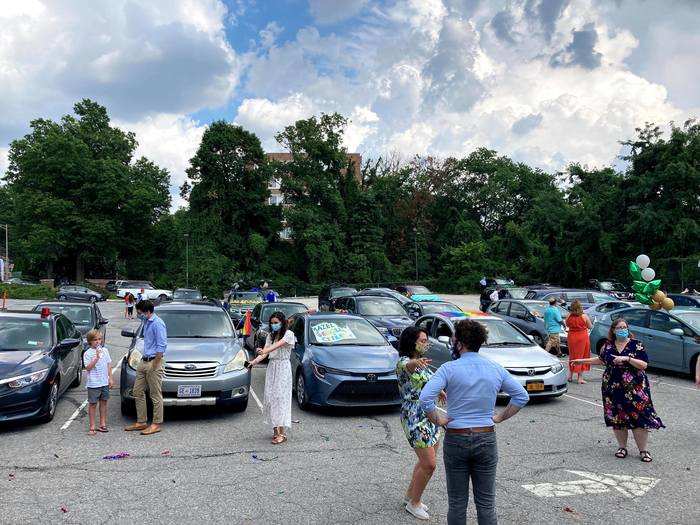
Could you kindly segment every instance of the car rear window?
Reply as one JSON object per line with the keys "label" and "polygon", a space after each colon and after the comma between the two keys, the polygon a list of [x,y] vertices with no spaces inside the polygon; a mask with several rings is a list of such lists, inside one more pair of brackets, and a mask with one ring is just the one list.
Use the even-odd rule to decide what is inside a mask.
{"label": "car rear window", "polygon": [[[81,305],[69,305],[58,304],[54,305],[48,305],[48,308],[53,312],[60,313],[64,315],[75,325],[87,326],[92,324],[92,308],[88,305],[83,306]],[[40,311],[42,307],[47,305],[39,305],[33,309],[36,311]]]}
{"label": "car rear window", "polygon": [[352,295],[358,292],[355,288],[353,288],[347,287],[349,288],[336,288],[331,290],[330,294],[330,298],[335,298]]}
{"label": "car rear window", "polygon": [[0,318],[0,350],[5,351],[19,350],[17,351],[45,350],[51,347],[51,335],[50,322],[47,320],[14,318],[5,317],[7,318]]}
{"label": "car rear window", "polygon": [[201,312],[183,311],[161,311],[157,312],[158,316],[165,322],[168,338],[218,338],[233,337],[234,331],[229,317],[222,311],[205,311]]}

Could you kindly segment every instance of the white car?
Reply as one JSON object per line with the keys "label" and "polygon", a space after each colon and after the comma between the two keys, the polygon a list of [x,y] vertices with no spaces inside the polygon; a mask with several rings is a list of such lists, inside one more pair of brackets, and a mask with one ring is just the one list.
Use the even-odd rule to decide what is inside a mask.
{"label": "white car", "polygon": [[117,287],[117,297],[124,298],[129,291],[136,298],[140,292],[144,299],[145,299],[162,301],[172,299],[173,290],[157,289],[150,282],[144,281],[119,281],[116,283]]}

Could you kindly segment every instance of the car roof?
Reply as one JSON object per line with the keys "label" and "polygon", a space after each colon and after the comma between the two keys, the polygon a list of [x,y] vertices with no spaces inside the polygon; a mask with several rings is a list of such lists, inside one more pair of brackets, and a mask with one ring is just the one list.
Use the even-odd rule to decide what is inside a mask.
{"label": "car roof", "polygon": [[[26,318],[27,317],[37,319],[37,320],[42,319],[40,311],[12,310],[2,310],[0,313],[0,317]],[[55,312],[50,312],[50,317],[53,318],[57,316],[62,314]]]}
{"label": "car roof", "polygon": [[303,303],[299,302],[291,301],[278,301],[274,302],[267,302],[258,303],[264,306],[272,306],[282,304],[293,305],[297,305],[302,306],[308,309],[309,307]]}
{"label": "car roof", "polygon": [[177,288],[173,291],[194,291],[199,292],[201,293],[199,289],[191,288]]}
{"label": "car roof", "polygon": [[462,312],[453,312],[433,313],[422,316],[419,320],[428,317],[435,317],[446,321],[453,322],[464,319],[481,320],[497,320],[507,322],[499,317],[481,312],[476,310],[469,310]]}
{"label": "car roof", "polygon": [[91,307],[96,305],[90,302],[84,301],[43,301],[39,303],[33,308],[36,308],[42,306],[86,306]]}
{"label": "car roof", "polygon": [[210,301],[189,301],[187,302],[173,301],[171,302],[165,303],[155,306],[155,311],[189,311],[193,310],[204,311],[223,311],[223,309],[215,303]]}

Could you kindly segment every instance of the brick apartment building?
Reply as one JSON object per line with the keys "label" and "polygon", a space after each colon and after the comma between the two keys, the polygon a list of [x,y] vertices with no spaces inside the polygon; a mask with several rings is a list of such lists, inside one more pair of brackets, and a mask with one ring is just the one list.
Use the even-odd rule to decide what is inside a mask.
{"label": "brick apartment building", "polygon": [[[273,205],[284,205],[284,197],[280,189],[280,181],[276,179],[272,179],[269,186],[270,196],[268,199],[268,204]],[[361,182],[361,168],[362,156],[358,153],[348,153],[348,158],[352,163],[352,168],[356,179]],[[267,159],[281,162],[290,162],[292,159],[292,153],[276,152],[274,153],[266,153]],[[291,235],[290,228],[284,227],[280,234],[281,239],[289,239]]]}

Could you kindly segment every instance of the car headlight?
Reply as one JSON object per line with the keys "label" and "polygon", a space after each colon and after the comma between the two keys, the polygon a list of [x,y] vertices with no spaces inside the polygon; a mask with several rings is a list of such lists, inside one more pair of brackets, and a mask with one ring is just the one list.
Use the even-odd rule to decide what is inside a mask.
{"label": "car headlight", "polygon": [[141,352],[135,349],[133,349],[130,353],[128,359],[128,364],[132,369],[136,370],[139,363],[142,359],[142,357],[143,357]]}
{"label": "car headlight", "polygon": [[561,363],[555,363],[551,368],[551,372],[556,374],[557,373],[561,372],[564,368],[564,365]]}
{"label": "car headlight", "polygon": [[6,384],[10,388],[16,389],[25,387],[35,383],[43,381],[48,376],[49,368],[42,370],[19,376],[0,380],[0,385]]}
{"label": "car headlight", "polygon": [[223,373],[227,373],[235,371],[243,370],[245,363],[247,359],[247,354],[242,348],[235,356],[234,358],[227,363],[224,369]]}

